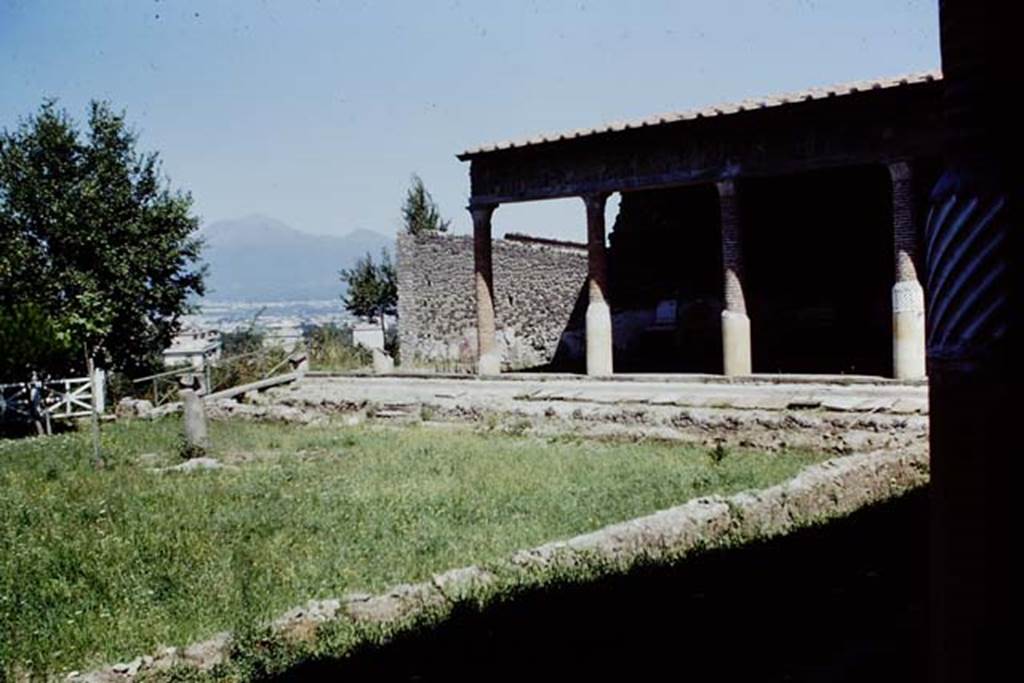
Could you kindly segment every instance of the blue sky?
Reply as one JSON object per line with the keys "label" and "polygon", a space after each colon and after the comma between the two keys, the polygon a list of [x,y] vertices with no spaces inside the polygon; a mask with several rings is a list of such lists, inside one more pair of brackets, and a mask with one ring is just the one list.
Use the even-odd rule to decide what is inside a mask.
{"label": "blue sky", "polygon": [[[453,155],[476,144],[825,84],[933,69],[939,65],[937,0],[635,0],[631,2],[430,1],[403,2],[119,0],[0,0],[0,128],[11,128],[46,97],[56,97],[79,120],[90,98],[109,99],[141,133],[140,147],[159,151],[173,185],[192,191],[197,212],[206,222],[262,212],[308,232],[342,234],[361,227],[390,235],[399,227],[400,204],[412,172],[420,173],[456,232],[468,232],[468,167]],[[585,238],[583,206],[577,199],[502,207],[495,215],[495,232],[517,231],[571,239]]]}

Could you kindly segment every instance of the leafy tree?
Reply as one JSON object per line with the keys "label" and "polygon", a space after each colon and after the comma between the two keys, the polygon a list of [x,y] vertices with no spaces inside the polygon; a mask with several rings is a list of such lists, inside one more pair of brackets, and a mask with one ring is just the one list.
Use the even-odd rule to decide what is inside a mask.
{"label": "leafy tree", "polygon": [[443,220],[437,206],[418,175],[414,174],[412,178],[412,185],[407,192],[402,208],[405,231],[410,234],[418,235],[447,232],[451,220]]}
{"label": "leafy tree", "polygon": [[369,322],[379,319],[382,330],[387,335],[385,316],[397,314],[397,287],[396,272],[386,249],[381,251],[381,263],[375,263],[370,253],[359,259],[353,268],[341,270],[341,280],[347,284],[347,292],[342,298],[346,309],[353,314],[364,318]]}
{"label": "leafy tree", "polygon": [[61,336],[52,319],[33,303],[0,306],[0,384],[5,380],[28,380],[34,370],[44,376],[59,372],[69,357],[77,352]]}
{"label": "leafy tree", "polygon": [[[181,315],[189,311],[190,296],[203,294],[204,269],[197,265],[202,242],[193,236],[197,227],[190,194],[171,190],[161,172],[157,153],[136,152],[137,135],[125,125],[124,114],[113,112],[107,103],[91,102],[86,132],[80,131],[76,123],[51,100],[11,131],[0,131],[0,309],[6,317],[29,316],[38,330],[42,324],[54,343],[23,362],[57,373],[81,371],[87,353],[101,366],[127,372],[151,370],[179,328]],[[64,349],[60,359],[51,358],[54,348]]]}

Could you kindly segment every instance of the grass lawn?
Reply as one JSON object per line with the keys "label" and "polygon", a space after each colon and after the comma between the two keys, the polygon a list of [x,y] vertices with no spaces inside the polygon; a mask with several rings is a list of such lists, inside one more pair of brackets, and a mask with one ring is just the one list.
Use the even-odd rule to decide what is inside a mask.
{"label": "grass lawn", "polygon": [[192,473],[154,474],[149,468],[177,462],[179,420],[115,422],[102,430],[107,469],[93,470],[88,430],[54,437],[0,441],[0,680],[15,670],[45,672],[88,668],[150,652],[159,644],[185,644],[220,631],[259,623],[300,602],[356,591],[376,592],[398,582],[420,580],[439,570],[497,559],[515,550],[591,530],[714,492],[726,493],[778,483],[825,456],[799,451],[771,454],[733,450],[718,462],[705,450],[658,442],[594,442],[571,437],[548,439],[467,428],[340,426],[299,427],[237,422],[212,423],[213,455],[238,467]]}

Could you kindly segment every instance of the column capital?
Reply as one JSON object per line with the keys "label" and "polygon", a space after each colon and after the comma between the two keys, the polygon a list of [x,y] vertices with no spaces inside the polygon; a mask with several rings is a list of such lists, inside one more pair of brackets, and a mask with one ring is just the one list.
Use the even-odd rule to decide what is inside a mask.
{"label": "column capital", "polygon": [[734,197],[737,192],[737,183],[736,178],[731,177],[718,180],[715,182],[719,197]]}
{"label": "column capital", "polygon": [[498,204],[475,204],[471,203],[466,208],[471,213],[474,223],[485,221],[489,221]]}
{"label": "column capital", "polygon": [[609,192],[597,192],[593,193],[588,193],[580,196],[588,210],[603,210],[607,200],[611,193]]}
{"label": "column capital", "polygon": [[913,166],[911,159],[897,159],[887,163],[888,171],[892,180],[897,181],[909,180],[912,176]]}

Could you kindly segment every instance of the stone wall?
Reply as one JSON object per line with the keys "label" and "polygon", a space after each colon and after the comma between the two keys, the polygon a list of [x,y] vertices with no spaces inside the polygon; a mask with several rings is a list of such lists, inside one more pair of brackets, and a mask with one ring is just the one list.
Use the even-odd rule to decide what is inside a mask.
{"label": "stone wall", "polygon": [[[572,356],[580,355],[575,346],[582,344],[582,303],[578,303],[585,284],[587,269],[586,247],[580,244],[509,235],[493,241],[494,294],[496,311],[497,343],[502,356],[503,369],[519,369],[549,364],[557,351]],[[450,370],[470,370],[476,355],[476,314],[473,275],[473,240],[471,236],[414,236],[403,234],[398,237],[397,249],[399,330],[403,366],[410,367],[421,365]]]}

